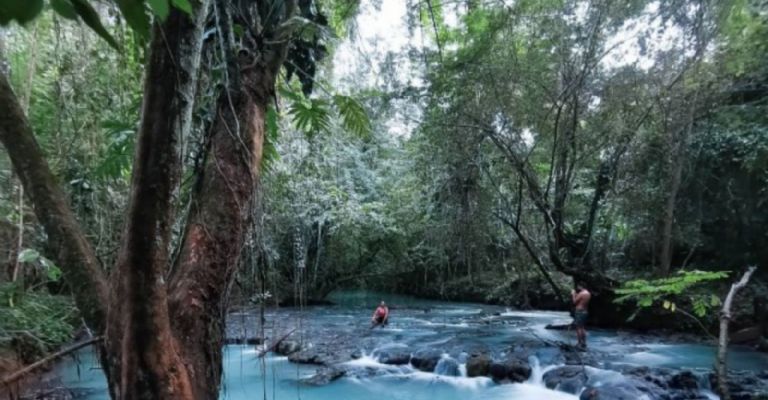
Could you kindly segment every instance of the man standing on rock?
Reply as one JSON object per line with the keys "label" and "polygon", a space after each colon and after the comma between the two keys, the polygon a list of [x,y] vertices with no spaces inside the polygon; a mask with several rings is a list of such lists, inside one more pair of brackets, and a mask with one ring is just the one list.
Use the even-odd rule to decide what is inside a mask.
{"label": "man standing on rock", "polygon": [[588,307],[591,297],[591,293],[585,288],[583,284],[579,283],[576,286],[576,290],[571,291],[572,300],[575,308],[573,324],[576,330],[578,343],[578,346],[582,348],[586,348],[586,331],[585,327],[588,315]]}
{"label": "man standing on rock", "polygon": [[376,309],[372,317],[372,323],[371,328],[378,326],[386,326],[388,323],[388,316],[389,312],[388,308],[383,300],[382,300],[380,304]]}

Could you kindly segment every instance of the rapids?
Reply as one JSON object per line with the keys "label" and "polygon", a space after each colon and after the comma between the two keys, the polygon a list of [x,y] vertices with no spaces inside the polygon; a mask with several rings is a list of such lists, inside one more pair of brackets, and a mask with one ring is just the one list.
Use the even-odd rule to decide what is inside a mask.
{"label": "rapids", "polygon": [[[574,343],[573,332],[546,330],[546,324],[569,322],[568,313],[514,311],[494,306],[428,301],[401,296],[379,295],[363,292],[342,292],[330,296],[335,305],[274,310],[267,311],[266,338],[279,337],[290,328],[300,328],[288,339],[304,349],[300,354],[323,366],[293,363],[288,357],[271,353],[261,359],[258,355],[263,346],[232,344],[225,346],[222,399],[291,399],[314,400],[332,399],[367,400],[464,400],[479,399],[558,400],[577,399],[585,387],[604,389],[609,393],[641,394],[640,398],[665,398],[677,381],[685,382],[685,377],[695,380],[692,387],[684,386],[687,398],[718,398],[711,391],[708,377],[714,357],[714,347],[682,337],[657,337],[624,332],[590,331],[588,352],[577,354],[578,363],[551,343]],[[86,349],[60,364],[51,372],[80,399],[107,399],[106,384],[92,350]],[[480,353],[490,355],[494,360],[522,353],[530,368],[530,377],[519,383],[495,383],[489,376],[467,377],[467,358]],[[733,347],[730,352],[730,367],[760,381],[768,368],[768,356],[746,348]],[[256,314],[253,310],[230,314],[227,332],[229,340],[260,337]],[[391,323],[385,328],[369,329],[368,324],[374,305],[383,297],[391,306]],[[406,361],[398,364],[391,359],[427,351],[438,355],[432,373],[420,370]],[[319,385],[309,383],[318,371],[326,371],[343,371],[343,377]],[[558,378],[564,364],[571,364],[581,382]],[[620,394],[604,395],[600,398],[621,398]],[[655,386],[648,383],[659,379],[665,382]]]}

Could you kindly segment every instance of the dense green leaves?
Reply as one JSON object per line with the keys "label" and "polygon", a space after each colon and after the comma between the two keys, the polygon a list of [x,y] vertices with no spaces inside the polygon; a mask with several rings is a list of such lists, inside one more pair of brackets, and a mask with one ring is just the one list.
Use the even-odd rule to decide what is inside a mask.
{"label": "dense green leaves", "polygon": [[87,0],[72,0],[72,5],[76,13],[82,18],[83,22],[93,29],[93,31],[100,36],[115,49],[119,49],[119,46],[112,36],[103,25],[98,14],[95,9],[91,6]]}
{"label": "dense green leaves", "polygon": [[676,299],[686,296],[690,303],[696,316],[704,317],[710,309],[720,305],[720,300],[716,295],[693,291],[706,283],[722,280],[729,275],[729,271],[694,271],[680,271],[673,277],[650,280],[639,279],[627,282],[615,292],[620,296],[615,299],[616,303],[631,302],[642,308],[647,308],[660,303],[663,308],[672,312],[677,310]]}
{"label": "dense green leaves", "polygon": [[56,11],[60,15],[65,18],[73,20],[77,20],[78,14],[73,5],[69,0],[51,0],[51,5],[54,11]]}
{"label": "dense green leaves", "polygon": [[158,16],[161,20],[165,19],[168,15],[170,11],[170,7],[169,0],[147,0],[148,3],[154,14]]}
{"label": "dense green leaves", "polygon": [[43,0],[3,0],[0,4],[0,24],[5,25],[13,21],[15,21],[21,24],[25,24],[29,22],[37,16],[42,11],[44,4]]}
{"label": "dense green leaves", "polygon": [[359,137],[365,138],[371,134],[371,127],[369,119],[365,110],[359,102],[349,96],[335,95],[333,98],[333,102],[341,118],[345,128]]}

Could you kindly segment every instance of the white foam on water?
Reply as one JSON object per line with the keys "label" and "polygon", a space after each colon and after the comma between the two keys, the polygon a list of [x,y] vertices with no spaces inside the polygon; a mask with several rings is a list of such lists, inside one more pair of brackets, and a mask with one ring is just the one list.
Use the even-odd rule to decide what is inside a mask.
{"label": "white foam on water", "polygon": [[437,374],[415,370],[407,376],[415,381],[434,383],[445,383],[460,389],[477,390],[483,388],[489,387],[494,385],[492,379],[485,377],[475,377],[471,378],[463,376],[458,377],[435,375]]}
{"label": "white foam on water", "polygon": [[460,315],[470,315],[483,313],[481,308],[437,308],[432,310],[439,314]]}
{"label": "white foam on water", "polygon": [[515,384],[501,385],[491,388],[481,397],[485,400],[517,399],[546,400],[578,400],[578,396],[562,392],[551,390],[545,387],[528,383],[517,383]]}
{"label": "white foam on water", "polygon": [[532,355],[529,359],[529,364],[531,368],[531,375],[526,383],[533,385],[544,387],[543,375],[547,372],[563,365],[556,364],[550,365],[544,367],[541,366],[538,358]]}
{"label": "white foam on water", "polygon": [[550,319],[561,320],[559,319],[568,320],[570,317],[567,312],[557,311],[522,311],[508,309],[500,314],[500,315],[504,317],[515,317],[537,319]]}
{"label": "white foam on water", "polygon": [[409,365],[390,365],[379,362],[378,358],[368,354],[363,354],[360,358],[342,363],[342,365],[355,368],[370,368],[382,370],[394,374],[400,374],[413,372],[413,368]]}
{"label": "white foam on water", "polygon": [[638,352],[629,354],[624,357],[622,361],[632,364],[645,365],[651,366],[658,365],[663,365],[671,362],[674,360],[672,357],[660,354],[647,351]]}
{"label": "white foam on water", "polygon": [[427,326],[434,327],[443,327],[464,328],[469,328],[469,324],[465,322],[459,323],[445,323],[428,321],[424,320],[425,321],[421,321],[422,324]]}
{"label": "white foam on water", "polygon": [[454,338],[450,337],[446,337],[446,338],[428,342],[423,343],[424,346],[427,347],[438,346],[436,345],[444,344],[448,342]]}

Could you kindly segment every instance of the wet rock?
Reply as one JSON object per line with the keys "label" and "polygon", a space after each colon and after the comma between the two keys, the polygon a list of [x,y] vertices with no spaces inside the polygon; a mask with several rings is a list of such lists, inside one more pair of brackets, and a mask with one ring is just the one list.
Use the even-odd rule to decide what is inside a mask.
{"label": "wet rock", "polygon": [[432,349],[425,349],[417,351],[413,354],[410,360],[411,365],[416,368],[422,371],[427,372],[433,372],[437,364],[442,357],[442,352]]}
{"label": "wet rock", "polygon": [[597,360],[598,354],[592,350],[588,351],[584,351],[573,348],[561,348],[563,357],[566,365],[570,365],[583,366],[583,365],[596,367],[599,364]]}
{"label": "wet rock", "polygon": [[547,388],[553,389],[572,394],[578,394],[580,390],[584,387],[588,379],[584,368],[579,366],[564,366],[546,372],[543,376],[543,380]]}
{"label": "wet rock", "polygon": [[291,362],[301,364],[308,364],[323,365],[326,363],[323,355],[315,349],[306,349],[293,353],[288,356],[288,360]]}
{"label": "wet rock", "polygon": [[673,389],[682,390],[697,390],[699,387],[699,378],[690,371],[683,371],[674,375],[669,379],[668,383],[668,387]]}
{"label": "wet rock", "polygon": [[411,353],[410,349],[406,348],[387,348],[374,351],[373,356],[381,363],[389,365],[403,365],[408,364],[411,358]]}
{"label": "wet rock", "polygon": [[572,329],[572,324],[568,323],[570,324],[547,324],[544,329],[553,330],[567,330]]}
{"label": "wet rock", "polygon": [[508,358],[507,360],[491,363],[489,369],[489,373],[495,382],[523,382],[530,378],[532,370],[531,369],[527,362],[517,358]]}
{"label": "wet rock", "polygon": [[455,359],[448,357],[444,357],[439,360],[434,370],[434,373],[439,375],[448,376],[460,376],[461,374],[459,367],[459,363]]}
{"label": "wet rock", "polygon": [[490,368],[492,361],[488,355],[484,354],[474,355],[469,358],[466,365],[467,371],[467,376],[469,377],[490,376]]}
{"label": "wet rock", "polygon": [[635,367],[619,368],[619,372],[622,372],[622,374],[630,376],[634,378],[657,386],[661,388],[668,388],[669,377],[673,372],[664,368],[652,368],[645,366],[641,367]]}
{"label": "wet rock", "polygon": [[225,338],[225,345],[240,345],[244,344],[251,345],[260,345],[264,343],[263,339],[259,337],[251,336],[246,337],[229,337]]}
{"label": "wet rock", "polygon": [[299,342],[291,340],[284,340],[278,344],[276,348],[276,353],[282,355],[286,356],[295,353],[301,349],[301,346]]}
{"label": "wet rock", "polygon": [[[733,400],[741,400],[768,399],[768,378],[765,371],[762,373],[756,373],[749,371],[730,371],[728,379],[728,386]],[[712,391],[717,392],[719,387],[715,373],[710,373],[708,377]]]}
{"label": "wet rock", "polygon": [[579,398],[581,400],[635,400],[643,397],[645,393],[634,386],[630,383],[626,382],[619,382],[617,383],[611,383],[598,386],[590,386],[584,389]]}
{"label": "wet rock", "polygon": [[345,371],[340,369],[334,368],[324,368],[318,369],[315,374],[308,378],[301,379],[301,383],[307,385],[317,386],[321,386],[326,385],[340,378],[345,375]]}

